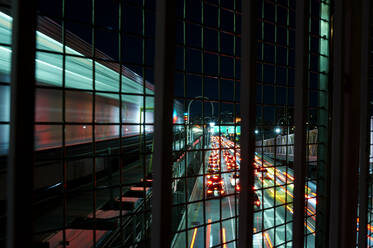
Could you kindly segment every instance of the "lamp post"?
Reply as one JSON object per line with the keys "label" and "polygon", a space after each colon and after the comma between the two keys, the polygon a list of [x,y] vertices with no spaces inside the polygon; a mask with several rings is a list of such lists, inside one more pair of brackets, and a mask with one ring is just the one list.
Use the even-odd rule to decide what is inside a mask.
{"label": "lamp post", "polygon": [[277,126],[279,127],[279,124],[283,121],[284,121],[286,126],[287,126],[287,133],[288,135],[290,131],[289,129],[289,125],[290,121],[289,123],[290,116],[284,116],[280,118],[277,122]]}
{"label": "lamp post", "polygon": [[[188,118],[187,129],[188,127],[187,134],[187,144],[191,143],[190,142],[190,140],[192,133],[190,126],[189,128],[190,122],[190,109],[191,103],[195,100],[200,99],[204,99],[209,100],[208,97],[202,96],[197,96],[197,97],[193,99],[189,102],[187,110],[188,110],[187,112]],[[214,107],[212,102],[210,102],[212,110],[211,117],[213,117],[214,113]]]}
{"label": "lamp post", "polygon": [[[285,155],[287,158],[288,150],[288,142],[290,132],[289,123],[290,123],[289,120],[290,116],[286,115],[287,116],[283,115],[277,122],[277,127],[275,129],[275,134],[276,132],[275,139],[276,144],[275,142],[276,153],[277,151],[277,137],[282,131],[279,125],[279,124],[284,123],[285,123],[286,127],[286,151]],[[276,157],[276,154],[275,155]]]}

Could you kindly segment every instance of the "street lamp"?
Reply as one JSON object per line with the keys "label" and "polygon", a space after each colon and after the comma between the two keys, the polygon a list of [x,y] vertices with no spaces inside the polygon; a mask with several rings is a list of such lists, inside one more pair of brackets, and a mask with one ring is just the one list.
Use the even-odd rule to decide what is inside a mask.
{"label": "street lamp", "polygon": [[[189,102],[187,110],[188,121],[187,125],[188,124],[187,128],[189,129],[189,133],[187,130],[187,144],[189,144],[189,141],[192,135],[191,130],[190,126],[189,128],[190,122],[190,107],[192,102],[197,99],[204,99],[209,100],[208,97],[202,96],[197,96],[197,97],[193,99]],[[212,102],[210,102],[212,110],[211,115],[212,118],[214,114],[214,107]]]}
{"label": "street lamp", "polygon": [[259,130],[257,129],[255,129],[254,133],[257,134],[259,134]]}
{"label": "street lamp", "polygon": [[275,131],[276,134],[280,134],[281,132],[281,128],[277,127],[276,127],[274,131]]}

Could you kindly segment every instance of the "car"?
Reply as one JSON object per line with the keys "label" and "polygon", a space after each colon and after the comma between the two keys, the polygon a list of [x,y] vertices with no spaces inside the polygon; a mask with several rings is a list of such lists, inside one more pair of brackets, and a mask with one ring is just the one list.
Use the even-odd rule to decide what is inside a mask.
{"label": "car", "polygon": [[273,180],[274,178],[267,173],[259,173],[259,177],[263,179],[269,180]]}
{"label": "car", "polygon": [[229,172],[232,168],[232,163],[230,161],[226,161],[227,169]]}
{"label": "car", "polygon": [[227,166],[227,170],[229,171],[233,171],[238,169],[238,167],[235,161],[229,161],[231,162],[226,162]]}
{"label": "car", "polygon": [[269,171],[265,168],[260,166],[260,167],[257,168],[257,171],[260,172],[265,172]]}
{"label": "car", "polygon": [[255,174],[260,178],[263,180],[265,179],[268,180],[272,180],[273,178],[274,177],[269,174],[267,169],[263,167],[259,167],[256,171],[256,173]]}
{"label": "car", "polygon": [[217,174],[213,174],[208,178],[207,183],[207,185],[212,185],[219,184],[223,185],[224,183],[224,182],[221,177],[221,175]]}
{"label": "car", "polygon": [[213,167],[208,167],[207,172],[209,174],[214,174],[219,173],[219,168]]}
{"label": "car", "polygon": [[209,179],[214,175],[215,175],[220,172],[220,169],[218,168],[212,168],[210,167],[207,169],[207,173],[206,178]]}
{"label": "car", "polygon": [[209,160],[213,160],[211,161],[216,160],[218,159],[218,155],[213,155],[212,153],[209,157]]}
{"label": "car", "polygon": [[232,187],[235,187],[238,183],[239,185],[239,174],[237,173],[233,173],[230,178],[230,182]]}
{"label": "car", "polygon": [[223,195],[225,193],[223,184],[218,183],[216,184],[210,183],[212,184],[208,184],[207,187],[206,194],[208,198],[211,197],[217,197]]}
{"label": "car", "polygon": [[258,196],[256,192],[253,192],[254,200],[254,206],[258,208],[260,207],[261,203]]}
{"label": "car", "polygon": [[209,159],[208,163],[211,164],[216,164],[218,162],[217,159]]}
{"label": "car", "polygon": [[208,168],[218,169],[219,171],[220,167],[218,163],[209,163],[208,166]]}

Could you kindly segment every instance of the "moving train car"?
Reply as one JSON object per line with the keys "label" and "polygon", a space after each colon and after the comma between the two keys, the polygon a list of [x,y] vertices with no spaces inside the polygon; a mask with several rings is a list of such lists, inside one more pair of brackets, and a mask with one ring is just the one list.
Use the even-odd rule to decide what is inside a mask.
{"label": "moving train car", "polygon": [[[276,156],[285,156],[294,157],[294,133],[287,135],[278,135],[274,138],[256,141],[256,146],[257,146],[256,150],[259,154],[263,152],[265,154],[276,154]],[[317,146],[318,130],[314,129],[307,132],[307,146],[308,150],[307,153],[310,158],[315,158],[317,155]],[[275,142],[276,139],[276,144]]]}
{"label": "moving train car", "polygon": [[[47,18],[39,17],[38,21],[36,63],[36,79],[38,87],[36,91],[35,132],[35,151],[40,152],[60,148],[63,144],[67,147],[79,146],[90,143],[94,140],[98,142],[118,140],[121,134],[124,139],[140,135],[151,135],[153,131],[154,93],[154,86],[128,68],[112,62],[111,58],[98,50],[95,51],[96,57],[101,59],[93,61],[90,57],[92,48],[89,44],[70,32],[66,30],[65,41],[65,48],[61,42],[61,35],[62,31],[60,25]],[[10,81],[11,59],[11,47],[3,44],[11,44],[11,33],[12,17],[0,11],[0,45],[0,69],[0,101],[0,121],[6,124],[0,124],[0,156],[6,155],[8,151],[9,137],[9,127],[8,123],[10,115],[10,88],[6,83]],[[48,187],[61,181],[61,168],[55,164],[44,164],[44,166],[36,168],[35,182],[37,182],[36,188]],[[71,174],[73,180],[89,175],[93,171],[89,162],[82,162]],[[183,105],[175,100],[173,118],[175,123],[183,123]],[[55,178],[47,179],[41,179],[45,169],[49,175],[55,174]],[[98,164],[97,169],[102,171],[105,167]],[[0,174],[0,181],[5,178],[5,173]],[[66,56],[62,57],[61,52],[65,52]],[[60,170],[54,173],[50,170]],[[0,192],[0,199],[4,196]]]}

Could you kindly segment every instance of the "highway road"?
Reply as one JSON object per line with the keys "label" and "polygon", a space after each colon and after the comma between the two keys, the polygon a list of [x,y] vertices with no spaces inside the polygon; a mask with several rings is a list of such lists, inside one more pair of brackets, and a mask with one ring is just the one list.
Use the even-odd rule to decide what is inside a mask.
{"label": "highway road", "polygon": [[[190,203],[185,213],[179,226],[179,233],[175,234],[172,245],[172,247],[180,248],[191,247],[211,247],[223,245],[223,248],[236,247],[236,235],[238,231],[237,217],[238,213],[238,193],[230,183],[230,178],[232,174],[227,168],[227,164],[225,159],[221,159],[221,176],[224,183],[224,197],[210,198],[205,197],[207,178],[203,183],[204,178],[202,176],[198,177],[189,200]],[[259,208],[255,208],[254,219],[254,233],[253,242],[254,247],[290,247],[292,238],[292,219],[293,209],[292,204],[294,183],[293,173],[290,168],[282,166],[274,167],[271,159],[256,155],[256,167],[266,169],[257,173],[255,183],[256,192],[261,203]],[[307,235],[306,243],[308,247],[314,247],[315,216],[316,202],[316,187],[312,182],[306,187],[307,211],[309,217],[305,223],[305,231]],[[221,149],[229,148],[230,155],[234,155],[234,143],[228,140],[224,139],[221,143]],[[207,170],[208,160],[211,152],[207,152],[205,159],[205,173],[208,174]],[[236,159],[238,165],[240,160],[239,147],[236,147]],[[215,147],[219,146],[216,138],[215,140]],[[203,166],[201,166],[200,174],[202,174]],[[214,140],[211,145],[214,147]],[[187,228],[189,231],[183,231]]]}

